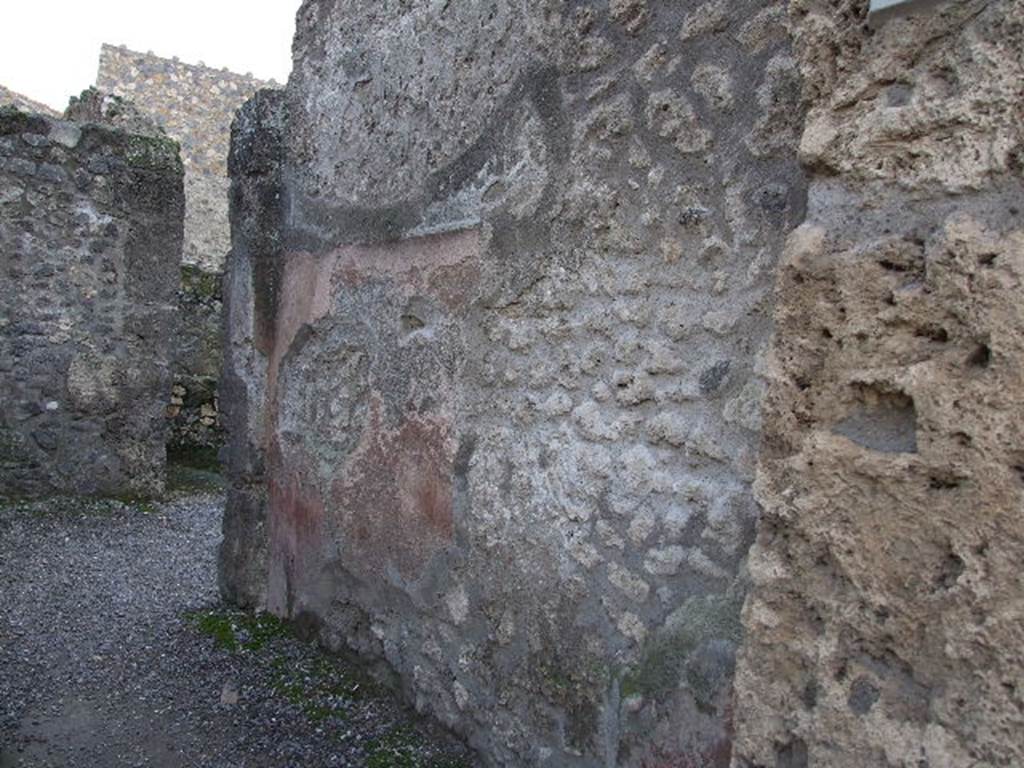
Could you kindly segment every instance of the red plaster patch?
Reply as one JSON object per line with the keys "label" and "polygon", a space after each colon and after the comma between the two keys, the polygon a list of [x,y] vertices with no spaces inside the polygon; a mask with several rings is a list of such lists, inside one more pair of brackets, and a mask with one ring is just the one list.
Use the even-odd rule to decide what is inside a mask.
{"label": "red plaster patch", "polygon": [[280,295],[274,346],[270,358],[268,369],[268,396],[276,392],[276,383],[281,361],[290,348],[298,332],[303,325],[313,323],[327,315],[330,309],[330,279],[336,261],[330,256],[318,258],[306,253],[286,254]]}
{"label": "red plaster patch", "polygon": [[270,454],[269,507],[268,520],[271,546],[270,555],[270,586],[268,600],[270,610],[280,615],[293,616],[300,609],[296,601],[309,594],[320,572],[325,510],[315,483],[311,482],[308,470],[309,461],[293,461],[293,466],[287,466],[276,444]]}
{"label": "red plaster patch", "polygon": [[369,422],[360,443],[332,486],[331,505],[343,533],[342,548],[347,568],[368,575],[383,576],[393,567],[406,580],[415,579],[432,556],[453,539],[452,500],[452,474],[455,452],[455,444],[450,423],[438,416],[420,417],[410,416],[396,428],[390,430],[383,422],[381,401],[375,398]]}
{"label": "red plaster patch", "polygon": [[271,597],[280,603],[280,610],[294,611],[296,598],[313,589],[328,537],[338,537],[346,570],[373,576],[396,574],[407,580],[415,579],[432,557],[453,539],[452,474],[456,446],[445,393],[431,392],[443,402],[439,412],[425,415],[410,410],[400,415],[398,424],[387,424],[379,397],[371,403],[371,415],[355,450],[335,472],[326,511],[318,492],[315,465],[290,446],[288,464],[277,449],[279,370],[301,328],[327,317],[335,304],[370,280],[386,281],[400,296],[431,295],[454,312],[464,311],[472,302],[480,276],[479,231],[474,229],[383,244],[346,246],[320,258],[302,252],[285,255],[275,331],[275,343],[268,362],[265,439],[269,456],[272,558]]}

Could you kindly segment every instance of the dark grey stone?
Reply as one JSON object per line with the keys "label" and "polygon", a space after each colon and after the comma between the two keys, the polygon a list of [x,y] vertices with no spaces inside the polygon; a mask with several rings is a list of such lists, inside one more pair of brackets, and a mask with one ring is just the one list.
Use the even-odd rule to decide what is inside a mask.
{"label": "dark grey stone", "polygon": [[878,688],[869,678],[863,676],[857,678],[852,684],[849,697],[847,702],[850,709],[858,715],[864,715],[869,712],[880,697],[880,692]]}

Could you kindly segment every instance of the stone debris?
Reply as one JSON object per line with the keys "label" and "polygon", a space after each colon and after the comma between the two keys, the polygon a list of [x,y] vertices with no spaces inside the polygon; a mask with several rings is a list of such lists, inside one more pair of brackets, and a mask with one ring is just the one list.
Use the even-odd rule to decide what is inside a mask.
{"label": "stone debris", "polygon": [[233,706],[239,703],[239,693],[237,688],[233,682],[226,682],[223,687],[220,696],[220,704],[227,706]]}

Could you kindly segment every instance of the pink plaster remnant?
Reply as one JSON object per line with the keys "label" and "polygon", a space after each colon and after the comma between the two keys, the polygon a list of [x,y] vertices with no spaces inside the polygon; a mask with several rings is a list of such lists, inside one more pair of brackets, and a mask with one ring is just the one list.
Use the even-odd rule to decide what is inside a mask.
{"label": "pink plaster remnant", "polygon": [[401,241],[368,245],[346,245],[320,258],[304,252],[285,254],[281,290],[277,312],[275,340],[268,367],[267,390],[268,427],[272,428],[276,422],[276,386],[280,363],[303,325],[315,323],[329,313],[340,284],[349,289],[357,287],[370,278],[387,278],[407,295],[422,293],[435,296],[453,311],[466,307],[471,300],[480,276],[480,231],[476,228],[448,233],[419,237]]}
{"label": "pink plaster remnant", "polygon": [[374,395],[370,417],[359,444],[334,480],[330,497],[332,511],[342,532],[342,552],[347,568],[367,576],[385,576],[392,570],[406,580],[415,579],[434,554],[445,547],[453,538],[452,477],[456,448],[451,419],[439,416],[420,417],[410,415],[394,429],[384,424],[382,400]]}
{"label": "pink plaster remnant", "polygon": [[291,465],[287,465],[276,445],[270,456],[269,505],[270,548],[268,609],[279,615],[288,616],[295,615],[302,607],[295,602],[309,593],[312,586],[316,584],[320,568],[324,526],[324,506],[310,472],[311,463],[303,457],[293,457]]}
{"label": "pink plaster remnant", "polygon": [[[284,257],[273,348],[268,361],[265,438],[269,456],[271,563],[270,609],[291,614],[316,586],[325,548],[339,545],[347,569],[369,576],[415,579],[432,557],[453,539],[452,478],[456,445],[450,404],[453,392],[432,392],[441,406],[433,414],[403,413],[397,424],[386,422],[381,396],[372,395],[369,418],[357,446],[329,478],[318,478],[314,464],[294,445],[282,454],[277,433],[279,370],[302,326],[328,319],[334,307],[369,280],[384,281],[402,296],[430,295],[453,312],[463,311],[472,303],[480,276],[480,236],[476,229],[380,244],[344,246],[322,257],[296,251]],[[318,490],[321,480],[331,488],[326,508]]]}
{"label": "pink plaster remnant", "polygon": [[[330,289],[335,260],[331,255],[318,258],[306,253],[293,253],[285,256],[282,283],[276,320],[275,344],[269,359],[267,392],[269,396],[276,396],[276,385],[280,362],[289,349],[300,328],[306,324],[312,324],[329,313],[331,300]],[[270,410],[276,414],[276,406]]]}
{"label": "pink plaster remnant", "polygon": [[335,260],[338,278],[349,287],[357,287],[366,280],[372,278],[389,278],[407,294],[428,293],[436,296],[454,311],[467,305],[472,297],[472,291],[479,279],[480,234],[477,228],[425,236],[401,241],[369,245],[342,246],[331,254]]}

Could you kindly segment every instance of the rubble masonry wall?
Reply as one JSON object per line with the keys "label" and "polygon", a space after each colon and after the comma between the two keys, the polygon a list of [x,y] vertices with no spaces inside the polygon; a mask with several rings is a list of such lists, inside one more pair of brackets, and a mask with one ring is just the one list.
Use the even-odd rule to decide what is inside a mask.
{"label": "rubble masonry wall", "polygon": [[181,164],[176,144],[168,139],[129,134],[98,125],[63,122],[6,108],[0,110],[0,323],[0,495],[67,493],[115,495],[155,495],[164,489],[165,409],[170,387],[172,345],[177,323],[176,294],[179,283],[184,205]]}

